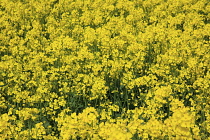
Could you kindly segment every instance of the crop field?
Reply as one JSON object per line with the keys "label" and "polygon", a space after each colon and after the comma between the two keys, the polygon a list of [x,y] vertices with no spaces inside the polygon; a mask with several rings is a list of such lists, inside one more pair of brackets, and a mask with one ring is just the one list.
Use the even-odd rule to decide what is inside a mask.
{"label": "crop field", "polygon": [[0,140],[160,140],[210,140],[210,0],[204,0],[0,0]]}

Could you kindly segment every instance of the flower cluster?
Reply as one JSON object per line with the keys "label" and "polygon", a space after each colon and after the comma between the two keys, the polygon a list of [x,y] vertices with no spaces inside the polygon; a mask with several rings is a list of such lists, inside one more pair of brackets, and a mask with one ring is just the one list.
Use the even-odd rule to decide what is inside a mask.
{"label": "flower cluster", "polygon": [[117,140],[140,139],[197,139],[210,139],[210,53],[209,49],[210,43],[210,3],[206,0],[0,0],[0,139],[47,139],[51,140],[66,139],[100,139]]}

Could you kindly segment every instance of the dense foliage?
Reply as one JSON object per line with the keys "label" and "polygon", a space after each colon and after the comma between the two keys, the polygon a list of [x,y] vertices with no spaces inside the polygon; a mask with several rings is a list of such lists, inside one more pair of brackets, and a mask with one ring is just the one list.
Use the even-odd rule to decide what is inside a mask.
{"label": "dense foliage", "polygon": [[210,0],[0,0],[0,139],[15,139],[19,140],[38,139],[47,139],[51,140],[64,139],[104,139],[113,140],[162,139],[191,140],[210,139],[210,39]]}

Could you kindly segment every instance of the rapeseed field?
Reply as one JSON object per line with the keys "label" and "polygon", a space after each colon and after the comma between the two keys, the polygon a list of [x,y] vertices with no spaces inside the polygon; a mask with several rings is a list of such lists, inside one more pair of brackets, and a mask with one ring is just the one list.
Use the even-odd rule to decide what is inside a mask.
{"label": "rapeseed field", "polygon": [[0,140],[77,140],[148,140],[152,139],[171,140],[210,140],[210,0],[205,0],[0,0]]}

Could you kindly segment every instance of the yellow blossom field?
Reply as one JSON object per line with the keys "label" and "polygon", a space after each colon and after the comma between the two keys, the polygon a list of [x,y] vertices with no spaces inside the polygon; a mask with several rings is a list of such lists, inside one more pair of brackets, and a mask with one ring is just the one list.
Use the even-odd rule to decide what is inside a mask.
{"label": "yellow blossom field", "polygon": [[210,0],[204,0],[0,0],[0,140],[134,140],[210,140]]}

